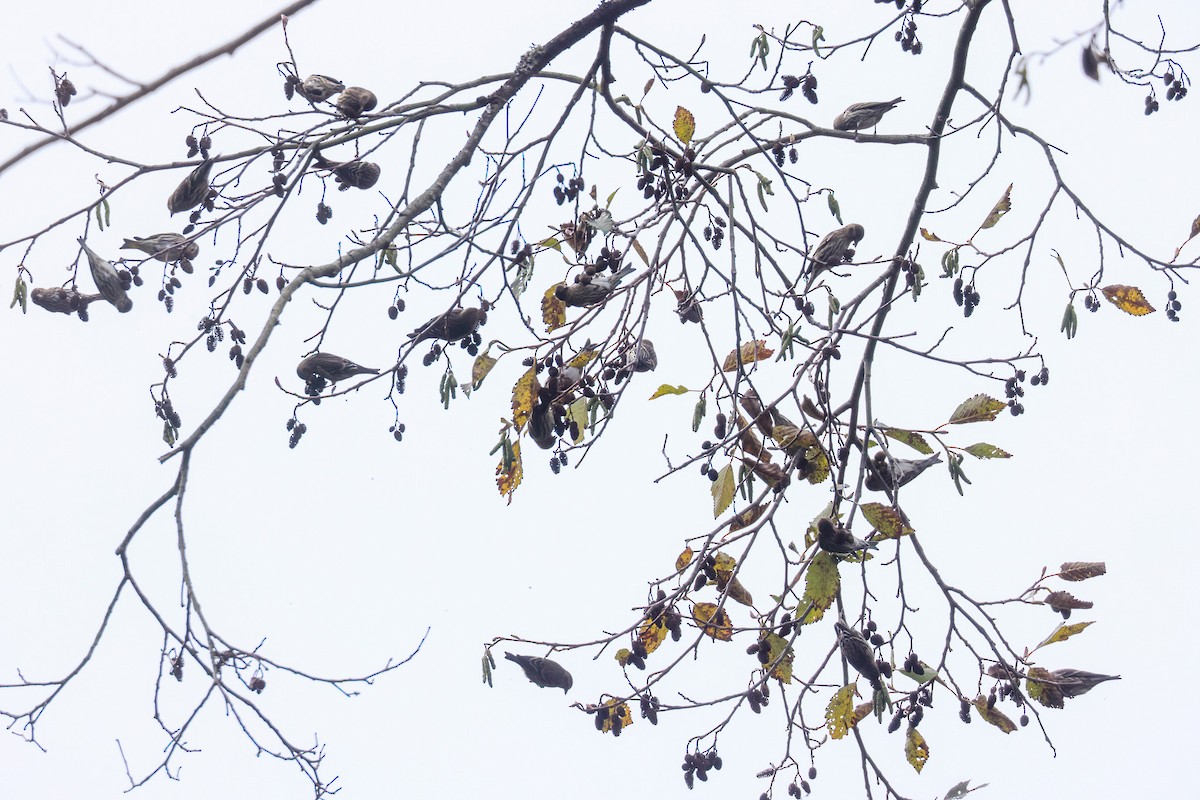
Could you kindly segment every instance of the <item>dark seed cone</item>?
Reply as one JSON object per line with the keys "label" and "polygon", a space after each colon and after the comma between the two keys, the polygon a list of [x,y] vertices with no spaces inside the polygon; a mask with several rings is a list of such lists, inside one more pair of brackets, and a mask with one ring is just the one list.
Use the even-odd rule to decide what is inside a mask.
{"label": "dark seed cone", "polygon": [[92,275],[100,294],[121,313],[125,313],[131,310],[132,302],[126,293],[121,280],[115,268],[111,263],[94,252],[81,237],[77,241],[87,255]]}
{"label": "dark seed cone", "polygon": [[856,537],[843,526],[834,524],[830,519],[823,517],[817,522],[818,534],[818,544],[821,549],[834,554],[845,555],[870,549],[876,549],[878,545],[873,542],[868,542]]}
{"label": "dark seed cone", "polygon": [[873,687],[877,689],[881,687],[880,673],[876,663],[872,648],[860,632],[850,627],[841,620],[836,620],[835,625],[839,646],[846,662],[870,682]]}
{"label": "dark seed cone", "polygon": [[94,301],[103,299],[103,295],[99,294],[85,295],[75,289],[62,287],[57,287],[52,289],[34,288],[29,295],[34,304],[50,312],[57,313],[72,314]]}
{"label": "dark seed cone", "polygon": [[296,90],[299,94],[314,103],[324,101],[345,89],[344,84],[337,80],[328,76],[317,74],[309,76],[300,83]]}
{"label": "dark seed cone", "polygon": [[935,454],[924,459],[891,459],[881,451],[874,454],[871,464],[871,473],[867,477],[864,484],[867,489],[873,491],[884,491],[887,487],[893,490],[910,482],[930,467],[941,462],[941,454]]}
{"label": "dark seed cone", "polygon": [[134,237],[125,239],[121,249],[130,249],[137,250],[165,263],[185,259],[193,259],[199,254],[199,244],[177,233],[168,232],[155,234],[147,237]]}
{"label": "dark seed cone", "polygon": [[359,374],[378,374],[380,370],[359,365],[345,358],[329,353],[314,353],[303,359],[299,364],[296,371],[299,377],[307,382],[312,382],[314,378],[321,378],[330,383],[336,383]]}
{"label": "dark seed cone", "polygon": [[209,158],[205,160],[198,166],[180,183],[167,200],[167,205],[171,215],[194,208],[204,202],[209,192],[209,178],[214,159]]}
{"label": "dark seed cone", "polygon": [[374,93],[364,88],[353,86],[345,89],[336,102],[337,111],[347,118],[355,118],[374,109],[377,105],[377,99]]}
{"label": "dark seed cone", "polygon": [[431,319],[408,334],[414,343],[429,339],[440,339],[450,342],[458,341],[472,334],[478,327],[486,322],[486,312],[489,305],[485,302],[481,308],[456,308]]}
{"label": "dark seed cone", "polygon": [[877,125],[885,114],[896,107],[904,98],[898,97],[890,101],[865,102],[852,104],[833,120],[833,129],[841,131],[855,131],[873,128]]}
{"label": "dark seed cone", "polygon": [[567,306],[586,307],[605,302],[615,290],[624,276],[634,271],[634,267],[628,265],[615,274],[600,274],[588,276],[584,275],[578,277],[575,283],[558,285],[555,289],[555,296]]}
{"label": "dark seed cone", "polygon": [[518,664],[522,669],[529,680],[541,688],[562,688],[565,693],[573,686],[573,679],[569,672],[558,663],[545,658],[516,655],[506,652],[505,658]]}

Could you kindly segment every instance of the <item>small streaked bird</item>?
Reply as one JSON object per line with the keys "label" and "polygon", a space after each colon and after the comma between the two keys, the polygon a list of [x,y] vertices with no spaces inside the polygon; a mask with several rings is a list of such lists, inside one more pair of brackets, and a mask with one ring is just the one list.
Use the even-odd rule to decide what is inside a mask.
{"label": "small streaked bird", "polygon": [[552,418],[550,404],[539,402],[534,405],[530,414],[527,429],[531,439],[542,449],[549,449],[553,447],[556,441]]}
{"label": "small streaked bird", "polygon": [[146,237],[138,237],[126,238],[120,249],[133,249],[164,262],[177,261],[183,259],[193,259],[198,255],[199,245],[194,241],[190,241],[185,237],[177,233],[169,232],[156,234]]}
{"label": "small streaked bird", "polygon": [[1064,697],[1076,697],[1086,693],[1099,684],[1108,681],[1121,679],[1120,675],[1107,675],[1069,668],[1050,671],[1050,675],[1058,689]]}
{"label": "small streaked bird", "polygon": [[595,305],[606,301],[615,290],[624,276],[633,272],[635,267],[629,265],[614,274],[599,274],[588,276],[584,275],[571,284],[559,284],[555,289],[555,296],[567,306],[585,307]]}
{"label": "small streaked bird", "polygon": [[87,307],[92,301],[104,299],[102,294],[86,295],[73,288],[57,287],[48,289],[39,287],[33,289],[30,293],[30,298],[34,304],[50,312],[72,314]]}
{"label": "small streaked bird", "polygon": [[845,555],[870,549],[877,549],[877,543],[865,541],[856,537],[843,526],[834,524],[830,519],[823,517],[817,521],[818,537],[818,544],[821,549],[834,554]]}
{"label": "small streaked bird", "polygon": [[317,168],[331,170],[337,183],[339,191],[345,191],[351,188],[367,189],[373,186],[379,179],[381,172],[380,166],[373,162],[356,160],[345,162],[334,162],[327,159],[319,151],[314,154],[314,162]]}
{"label": "small streaked bird", "polygon": [[377,105],[377,99],[374,93],[362,87],[351,86],[343,90],[336,103],[337,110],[344,116],[350,118],[355,118],[374,109]]}
{"label": "small streaked bird", "polygon": [[450,342],[454,342],[465,338],[475,332],[478,327],[486,322],[486,311],[491,306],[484,300],[481,308],[456,308],[433,318],[417,328],[408,335],[414,344],[421,341],[435,338]]}
{"label": "small streaked bird", "polygon": [[326,75],[314,74],[304,79],[297,87],[297,92],[310,101],[315,103],[324,101],[347,88],[339,81]]}
{"label": "small streaked bird", "polygon": [[855,222],[834,230],[821,239],[809,255],[808,273],[815,278],[821,271],[837,267],[853,257],[855,245],[865,237],[865,228]]}
{"label": "small streaked bird", "polygon": [[873,649],[859,631],[847,625],[843,620],[839,619],[834,624],[839,646],[846,662],[870,682],[873,687],[877,689],[881,688],[880,672],[875,660]]}
{"label": "small streaked bird", "polygon": [[310,354],[297,365],[296,374],[307,382],[311,382],[316,378],[321,378],[332,384],[362,374],[379,374],[379,369],[362,366],[348,359],[329,353],[317,353]]}
{"label": "small streaked bird", "polygon": [[102,296],[122,313],[130,311],[133,305],[113,264],[95,253],[80,236],[78,242],[88,257],[91,272],[95,283]]}
{"label": "small streaked bird", "polygon": [[505,658],[518,664],[522,669],[529,680],[538,686],[544,688],[562,688],[565,693],[573,686],[573,679],[569,672],[558,663],[545,658],[516,655],[506,652]]}
{"label": "small streaked bird", "polygon": [[873,128],[877,125],[885,114],[896,107],[904,98],[898,97],[890,101],[881,101],[857,103],[851,105],[835,118],[833,122],[833,129],[840,131],[856,131]]}
{"label": "small streaked bird", "polygon": [[865,488],[872,491],[884,491],[886,487],[893,490],[910,482],[930,467],[941,462],[940,454],[935,454],[923,459],[890,459],[883,451],[877,451],[873,457],[868,475],[865,481]]}
{"label": "small streaked bird", "polygon": [[632,372],[647,372],[652,371],[657,367],[658,361],[655,349],[651,340],[644,338],[628,353],[626,365]]}
{"label": "small streaked bird", "polygon": [[209,177],[214,160],[213,158],[206,158],[178,185],[167,200],[167,205],[171,215],[191,209],[201,204],[207,198],[209,191]]}

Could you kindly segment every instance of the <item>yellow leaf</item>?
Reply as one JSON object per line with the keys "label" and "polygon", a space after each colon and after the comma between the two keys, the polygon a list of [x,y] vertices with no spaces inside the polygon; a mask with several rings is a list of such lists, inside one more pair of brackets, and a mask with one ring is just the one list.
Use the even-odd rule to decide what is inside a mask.
{"label": "yellow leaf", "polygon": [[501,462],[496,466],[496,482],[501,496],[508,496],[510,503],[513,494],[521,483],[523,475],[520,451],[520,441],[511,443],[512,459],[506,466],[505,460],[502,456]]}
{"label": "yellow leaf", "polygon": [[590,362],[598,355],[598,351],[594,349],[587,349],[576,354],[568,363],[569,367],[581,368]]}
{"label": "yellow leaf", "polygon": [[988,229],[996,225],[999,221],[1011,208],[1011,192],[1014,185],[1010,183],[1003,196],[995,205],[981,226],[981,229]]}
{"label": "yellow leaf", "polygon": [[570,404],[566,409],[567,413],[568,430],[572,427],[570,423],[575,422],[574,429],[577,435],[573,439],[573,444],[578,444],[584,439],[584,431],[588,423],[588,398],[580,397]]}
{"label": "yellow leaf", "polygon": [[993,706],[990,710],[987,706],[987,699],[981,695],[974,702],[975,709],[983,719],[1007,734],[1016,730],[1017,726],[1004,714]]}
{"label": "yellow leaf", "polygon": [[1081,632],[1091,625],[1094,621],[1089,621],[1070,624],[1060,624],[1040,643],[1033,649],[1035,650],[1048,645],[1063,641]]}
{"label": "yellow leaf", "polygon": [[775,634],[767,634],[766,640],[769,646],[767,665],[775,664],[771,671],[769,676],[786,684],[790,684],[792,679],[792,666],[794,658],[793,650],[788,644],[787,640]]}
{"label": "yellow leaf", "polygon": [[679,572],[685,569],[691,562],[694,554],[689,545],[677,558],[675,564],[676,571]]}
{"label": "yellow leaf", "polygon": [[1109,301],[1123,311],[1134,316],[1141,316],[1155,312],[1155,308],[1149,304],[1141,290],[1135,286],[1117,285],[1112,285],[1102,288],[1102,292]]}
{"label": "yellow leaf", "polygon": [[910,726],[907,731],[904,750],[906,759],[919,774],[928,760],[930,753],[928,745],[918,730]]}
{"label": "yellow leaf", "polygon": [[1006,406],[1004,403],[985,394],[977,394],[960,404],[950,417],[949,424],[961,424],[994,420]]}
{"label": "yellow leaf", "polygon": [[914,533],[914,529],[905,523],[904,519],[896,509],[879,503],[867,503],[860,507],[864,517],[880,535],[875,539],[893,539]]}
{"label": "yellow leaf", "polygon": [[719,517],[731,504],[735,494],[735,480],[731,465],[726,465],[720,472],[717,480],[713,482],[710,490],[713,498],[714,508],[714,518]]}
{"label": "yellow leaf", "polygon": [[938,242],[942,241],[937,235],[926,229],[923,226],[920,230],[920,233],[925,240],[933,242]]}
{"label": "yellow leaf", "polygon": [[555,290],[559,284],[555,284],[545,292],[541,301],[541,306],[543,321],[546,325],[548,333],[564,325],[566,320],[565,304],[555,294]]}
{"label": "yellow leaf", "polygon": [[1008,458],[1012,458],[1011,454],[996,446],[986,443],[980,442],[964,448],[965,452],[979,459]]}
{"label": "yellow leaf", "polygon": [[932,455],[934,451],[921,434],[911,431],[890,428],[881,430],[886,436],[907,445],[923,455]]}
{"label": "yellow leaf", "polygon": [[1064,707],[1064,697],[1060,689],[1054,681],[1053,675],[1046,669],[1039,667],[1034,667],[1027,670],[1026,689],[1026,694],[1039,703],[1047,707],[1060,709]]}
{"label": "yellow leaf", "polygon": [[479,389],[484,379],[497,362],[496,358],[490,356],[490,351],[486,351],[477,356],[472,367],[472,389]]}
{"label": "yellow leaf", "polygon": [[627,703],[619,702],[613,700],[605,703],[608,713],[602,725],[601,732],[619,734],[614,728],[614,719],[618,724],[619,730],[622,731],[634,723]]}
{"label": "yellow leaf", "polygon": [[732,624],[726,611],[711,603],[698,603],[693,607],[692,614],[693,618],[698,624],[702,633],[709,636],[715,640],[728,641],[732,640]]}
{"label": "yellow leaf", "polygon": [[834,556],[824,551],[819,551],[811,560],[805,574],[805,591],[800,606],[805,609],[812,603],[812,609],[804,620],[805,625],[814,623],[822,619],[825,611],[832,605],[838,590],[840,578]]}
{"label": "yellow leaf", "polygon": [[647,620],[639,627],[638,634],[638,638],[645,648],[647,653],[651,653],[655,651],[665,639],[668,634],[668,630],[664,623],[661,615],[657,621]]}
{"label": "yellow leaf", "polygon": [[685,146],[689,144],[695,132],[695,119],[692,113],[683,107],[678,105],[675,115],[673,128],[676,136]]}
{"label": "yellow leaf", "polygon": [[714,569],[716,573],[718,589],[723,592],[729,586],[728,597],[746,606],[753,607],[753,600],[751,595],[734,575],[737,564],[736,560],[724,552],[716,554]]}
{"label": "yellow leaf", "polygon": [[853,683],[837,690],[831,697],[825,711],[825,718],[828,724],[828,728],[832,739],[842,739],[856,723],[855,716],[854,700],[856,693],[856,688]]}
{"label": "yellow leaf", "polygon": [[752,525],[766,512],[766,506],[760,503],[756,503],[740,512],[734,516],[730,523],[730,532],[737,531]]}
{"label": "yellow leaf", "polygon": [[790,455],[802,449],[807,449],[818,445],[819,443],[815,435],[807,428],[802,430],[791,424],[780,424],[772,426],[771,437]]}
{"label": "yellow leaf", "polygon": [[648,398],[651,400],[667,395],[681,395],[689,392],[688,388],[682,385],[676,386],[672,386],[668,384],[663,384]]}
{"label": "yellow leaf", "polygon": [[514,427],[520,430],[529,417],[535,404],[539,387],[536,375],[536,367],[530,367],[522,376],[514,386],[512,402]]}
{"label": "yellow leaf", "polygon": [[830,466],[828,455],[821,446],[817,446],[807,449],[804,456],[807,470],[806,478],[810,484],[816,485],[825,481],[830,473]]}
{"label": "yellow leaf", "polygon": [[646,266],[650,266],[650,262],[647,254],[645,250],[635,238],[631,243],[633,249],[646,265]]}
{"label": "yellow leaf", "polygon": [[737,369],[739,362],[739,351],[741,364],[747,364],[766,359],[773,355],[774,351],[767,347],[765,340],[754,340],[742,344],[739,349],[731,351],[727,356],[722,367],[722,371],[729,372]]}

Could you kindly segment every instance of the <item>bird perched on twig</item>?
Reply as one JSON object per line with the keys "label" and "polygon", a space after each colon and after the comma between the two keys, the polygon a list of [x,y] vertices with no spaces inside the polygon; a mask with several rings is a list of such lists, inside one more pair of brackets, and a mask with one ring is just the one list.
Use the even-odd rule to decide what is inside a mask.
{"label": "bird perched on twig", "polygon": [[624,276],[634,271],[634,267],[630,265],[613,274],[580,275],[573,284],[559,284],[555,289],[555,296],[567,306],[586,307],[604,302],[611,296]]}
{"label": "bird perched on twig", "polygon": [[318,352],[305,357],[298,365],[296,370],[298,377],[310,383],[316,378],[320,378],[333,384],[360,374],[379,374],[379,369],[362,366],[346,358],[329,353]]}
{"label": "bird perched on twig", "polygon": [[314,162],[317,168],[330,170],[333,174],[337,183],[339,191],[345,191],[351,188],[367,189],[375,185],[381,174],[381,169],[379,165],[373,162],[355,160],[344,162],[333,162],[324,157],[318,150],[314,155]]}
{"label": "bird perched on twig", "polygon": [[886,453],[879,451],[874,454],[870,468],[871,472],[866,478],[864,486],[870,491],[883,491],[887,488],[892,490],[905,485],[913,480],[924,471],[935,464],[941,463],[941,456],[937,453],[924,459],[890,459]]}
{"label": "bird perched on twig", "polygon": [[343,90],[336,103],[337,110],[344,116],[350,118],[355,118],[374,109],[378,102],[375,94],[369,90],[362,87],[352,86]]}
{"label": "bird perched on twig", "polygon": [[645,372],[652,371],[657,367],[658,361],[656,351],[651,340],[643,338],[637,345],[628,352],[626,365],[632,372]]}
{"label": "bird perched on twig", "polygon": [[177,261],[183,259],[193,259],[198,255],[199,245],[194,241],[190,241],[185,237],[177,233],[169,232],[156,234],[146,237],[134,237],[125,239],[121,249],[131,249],[141,251],[147,255],[164,262]]}
{"label": "bird perched on twig", "polygon": [[839,646],[846,662],[870,682],[873,687],[877,689],[881,688],[880,672],[875,660],[873,649],[860,632],[846,624],[843,620],[839,619],[834,623]]}
{"label": "bird perched on twig", "polygon": [[342,82],[328,76],[317,74],[313,74],[304,79],[295,89],[299,94],[313,103],[324,101],[346,88]]}
{"label": "bird perched on twig", "polygon": [[131,310],[132,303],[113,264],[95,253],[80,236],[78,242],[88,257],[91,272],[97,287],[104,299],[117,308],[119,312],[125,313]]}
{"label": "bird perched on twig", "polygon": [[456,308],[434,317],[414,330],[409,336],[414,343],[433,338],[454,342],[465,338],[475,332],[478,327],[486,323],[486,311],[491,307],[487,301],[483,301],[480,308]]}
{"label": "bird perched on twig", "polygon": [[856,537],[847,529],[840,525],[835,525],[829,518],[823,517],[817,521],[818,537],[818,544],[821,549],[834,554],[845,555],[870,549],[877,549],[878,545],[874,542],[865,541]]}
{"label": "bird perched on twig", "polygon": [[823,271],[840,265],[853,258],[855,252],[853,248],[865,237],[865,229],[861,224],[851,223],[835,230],[823,237],[810,253],[808,269],[810,280]]}
{"label": "bird perched on twig", "polygon": [[856,103],[849,106],[833,120],[833,129],[840,131],[856,131],[873,128],[878,124],[883,116],[904,100],[900,96],[890,101],[879,101]]}
{"label": "bird perched on twig", "polygon": [[206,157],[176,188],[168,198],[167,205],[171,215],[194,208],[202,203],[207,197],[210,189],[209,180],[211,169],[215,159]]}
{"label": "bird perched on twig", "polygon": [[73,288],[57,287],[48,289],[39,287],[33,289],[30,293],[30,298],[34,304],[50,312],[72,314],[86,308],[91,302],[104,299],[102,294],[86,295]]}
{"label": "bird perched on twig", "polygon": [[565,693],[573,686],[573,679],[569,672],[558,663],[545,658],[515,655],[506,651],[505,658],[518,664],[522,669],[529,680],[538,686],[544,688],[562,688]]}
{"label": "bird perched on twig", "polygon": [[1107,675],[1069,668],[1050,671],[1050,676],[1060,692],[1065,697],[1076,697],[1086,693],[1099,684],[1108,681],[1121,679],[1120,675]]}

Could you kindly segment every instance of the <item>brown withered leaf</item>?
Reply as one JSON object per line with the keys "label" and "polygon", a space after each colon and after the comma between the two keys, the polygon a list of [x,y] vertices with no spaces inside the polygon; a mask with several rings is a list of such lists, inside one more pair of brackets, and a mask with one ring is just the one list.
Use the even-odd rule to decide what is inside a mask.
{"label": "brown withered leaf", "polygon": [[722,368],[722,372],[730,372],[738,368],[740,355],[740,362],[744,365],[766,359],[773,355],[774,351],[766,346],[766,341],[761,339],[743,343],[738,349],[730,352],[724,361]]}
{"label": "brown withered leaf", "polygon": [[769,462],[772,458],[753,428],[749,426],[744,417],[739,414],[737,418],[739,433],[739,443],[745,452],[749,455],[760,459]]}
{"label": "brown withered leaf", "polygon": [[514,386],[512,401],[514,427],[519,431],[529,418],[536,400],[538,391],[540,387],[537,379],[535,367],[530,367],[522,376]]}
{"label": "brown withered leaf", "polygon": [[990,710],[987,706],[987,698],[981,695],[977,697],[973,704],[976,710],[983,719],[1007,734],[1016,730],[1017,726],[1004,714],[993,706]]}
{"label": "brown withered leaf", "polygon": [[547,327],[547,334],[566,324],[566,307],[564,302],[556,296],[555,291],[559,284],[554,284],[546,291],[541,301],[541,306],[543,321]]}
{"label": "brown withered leaf", "polygon": [[644,621],[638,630],[638,638],[645,648],[647,653],[651,653],[655,651],[666,638],[668,634],[668,630],[660,614],[660,619],[656,621],[648,620]]}
{"label": "brown withered leaf", "polygon": [[981,229],[988,229],[995,226],[999,222],[1001,218],[1011,210],[1011,195],[1013,184],[1010,183],[1003,195],[996,203],[981,226]]}
{"label": "brown withered leaf", "polygon": [[1094,606],[1094,602],[1080,600],[1074,597],[1071,593],[1064,591],[1055,591],[1047,595],[1043,602],[1057,613],[1066,610],[1085,609],[1089,609]]}
{"label": "brown withered leaf", "polygon": [[730,531],[733,532],[746,528],[754,524],[766,511],[767,507],[761,503],[755,503],[737,514],[730,520]]}
{"label": "brown withered leaf", "polygon": [[716,554],[714,569],[716,573],[718,590],[724,592],[729,587],[728,596],[733,600],[749,607],[753,607],[753,599],[751,595],[740,582],[734,574],[737,564],[736,560],[728,554],[722,552]]}
{"label": "brown withered leaf", "polygon": [[1064,562],[1061,566],[1058,575],[1062,580],[1077,582],[1106,574],[1106,566],[1104,562]]}
{"label": "brown withered leaf", "polygon": [[675,564],[676,571],[679,572],[686,568],[692,561],[694,554],[689,545],[677,558]]}
{"label": "brown withered leaf", "polygon": [[508,497],[510,504],[514,492],[519,486],[523,477],[523,473],[520,450],[520,442],[516,441],[511,444],[512,459],[507,461],[503,456],[496,468],[496,482],[500,495]]}
{"label": "brown withered leaf", "polygon": [[692,613],[693,618],[697,623],[702,633],[716,640],[729,642],[732,638],[732,624],[727,612],[723,609],[719,609],[717,605],[705,602],[696,604],[693,608]]}
{"label": "brown withered leaf", "polygon": [[1026,694],[1031,698],[1046,707],[1060,709],[1064,707],[1064,697],[1060,689],[1054,681],[1051,672],[1038,666],[1027,670],[1026,689]]}
{"label": "brown withered leaf", "polygon": [[1134,316],[1142,316],[1152,313],[1156,310],[1147,300],[1142,291],[1137,287],[1125,285],[1112,285],[1102,288],[1102,292],[1109,301],[1123,311]]}

